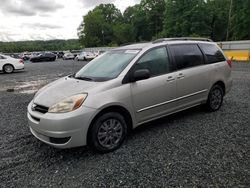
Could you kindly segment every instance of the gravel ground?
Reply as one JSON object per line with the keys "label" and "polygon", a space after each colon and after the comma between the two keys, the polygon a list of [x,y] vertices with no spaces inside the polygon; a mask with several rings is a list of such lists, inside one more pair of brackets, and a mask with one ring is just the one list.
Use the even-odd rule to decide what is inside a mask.
{"label": "gravel ground", "polygon": [[85,147],[63,150],[56,149],[44,144],[31,135],[27,126],[26,109],[28,103],[33,97],[33,91],[45,84],[57,78],[71,73],[83,66],[86,62],[59,61],[50,63],[39,63],[35,64],[27,63],[25,71],[8,75],[0,74],[0,182],[0,187],[104,187],[250,187],[250,86],[250,63],[234,63],[232,75],[235,82],[230,93],[225,97],[224,104],[219,112],[211,113],[206,112],[198,107],[149,123],[134,130],[120,149],[108,154],[97,154]]}

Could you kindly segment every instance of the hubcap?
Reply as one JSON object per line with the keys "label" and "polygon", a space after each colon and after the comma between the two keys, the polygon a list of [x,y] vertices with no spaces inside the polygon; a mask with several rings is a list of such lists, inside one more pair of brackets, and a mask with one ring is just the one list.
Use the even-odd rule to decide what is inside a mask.
{"label": "hubcap", "polygon": [[213,110],[214,109],[218,109],[220,107],[222,99],[222,94],[220,90],[218,89],[214,89],[211,94],[210,100],[210,104]]}
{"label": "hubcap", "polygon": [[9,65],[6,65],[4,68],[5,72],[10,73],[13,71],[13,67]]}
{"label": "hubcap", "polygon": [[122,125],[119,120],[113,119],[109,119],[105,121],[104,121],[99,128],[97,135],[99,143],[104,147],[107,148],[113,148],[119,143],[122,138],[123,133],[123,129]]}

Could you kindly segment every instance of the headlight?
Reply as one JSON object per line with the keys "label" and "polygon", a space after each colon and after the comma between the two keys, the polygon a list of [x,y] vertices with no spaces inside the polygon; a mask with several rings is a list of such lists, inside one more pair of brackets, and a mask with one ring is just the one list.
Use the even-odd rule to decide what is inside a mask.
{"label": "headlight", "polygon": [[87,94],[79,94],[72,96],[65,99],[60,102],[55,104],[49,108],[48,112],[53,113],[64,113],[72,111],[78,109],[82,104],[87,97]]}

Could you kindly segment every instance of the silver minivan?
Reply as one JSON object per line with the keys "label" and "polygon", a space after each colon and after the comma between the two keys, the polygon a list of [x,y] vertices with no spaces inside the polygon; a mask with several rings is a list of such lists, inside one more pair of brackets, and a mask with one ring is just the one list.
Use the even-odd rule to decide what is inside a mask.
{"label": "silver minivan", "polygon": [[55,147],[62,148],[67,148],[79,146],[89,145],[100,152],[108,152],[116,149],[121,146],[128,132],[134,128],[145,123],[179,111],[199,105],[204,105],[210,111],[217,111],[221,106],[225,95],[230,89],[232,84],[231,73],[231,61],[227,60],[221,49],[213,42],[208,39],[176,38],[159,39],[153,42],[136,44],[120,47],[105,53],[93,60],[76,73],[62,78],[45,86],[36,93],[33,99],[28,106],[28,121],[31,133],[40,140]]}

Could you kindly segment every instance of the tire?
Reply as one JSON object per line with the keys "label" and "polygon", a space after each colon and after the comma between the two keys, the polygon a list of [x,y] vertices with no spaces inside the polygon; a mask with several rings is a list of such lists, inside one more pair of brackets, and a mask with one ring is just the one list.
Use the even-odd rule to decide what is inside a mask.
{"label": "tire", "polygon": [[223,102],[224,93],[222,87],[219,85],[214,85],[211,89],[209,93],[208,98],[206,103],[206,107],[208,111],[213,112],[219,110]]}
{"label": "tire", "polygon": [[88,134],[89,143],[92,148],[98,152],[103,153],[105,153],[113,151],[117,149],[121,146],[127,135],[127,127],[128,127],[124,118],[121,114],[114,112],[109,112],[104,114],[103,114],[96,119],[92,125]]}
{"label": "tire", "polygon": [[3,71],[4,73],[9,74],[13,72],[14,70],[14,69],[13,65],[9,64],[7,64],[3,66]]}

